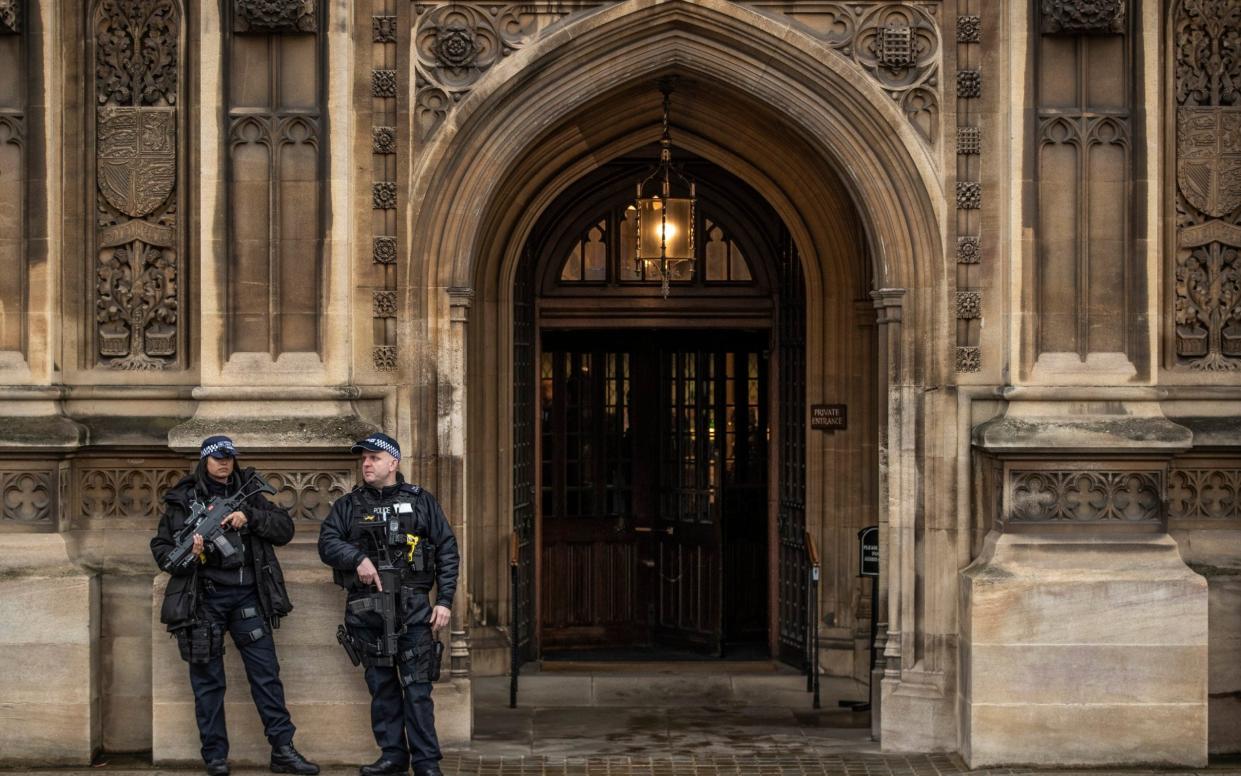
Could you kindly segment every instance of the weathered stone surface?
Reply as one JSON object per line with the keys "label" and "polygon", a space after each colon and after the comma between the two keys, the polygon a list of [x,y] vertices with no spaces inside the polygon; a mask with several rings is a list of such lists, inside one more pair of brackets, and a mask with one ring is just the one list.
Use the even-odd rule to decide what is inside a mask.
{"label": "weathered stone surface", "polygon": [[1044,536],[991,533],[977,560],[961,573],[963,754],[972,768],[1003,764],[1046,764],[1109,765],[1151,763],[1199,766],[1207,762],[1208,604],[1207,582],[1183,564],[1174,541],[1168,537],[1103,539],[1069,534]]}
{"label": "weathered stone surface", "polygon": [[[15,766],[32,764],[87,765],[100,744],[99,679],[94,653],[98,647],[100,596],[98,578],[80,571],[70,564],[62,537],[55,535],[0,535],[0,562],[0,662],[6,666],[0,677],[0,765]],[[33,563],[28,569],[12,568],[18,560]]]}

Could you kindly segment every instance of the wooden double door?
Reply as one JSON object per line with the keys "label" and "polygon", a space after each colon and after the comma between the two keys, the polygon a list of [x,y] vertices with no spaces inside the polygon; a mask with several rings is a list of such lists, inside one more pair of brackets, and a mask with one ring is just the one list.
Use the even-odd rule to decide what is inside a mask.
{"label": "wooden double door", "polygon": [[684,650],[721,656],[733,648],[764,649],[768,639],[768,334],[760,332],[721,331],[546,332],[542,337],[537,406],[540,433],[541,639],[544,654],[562,650]]}

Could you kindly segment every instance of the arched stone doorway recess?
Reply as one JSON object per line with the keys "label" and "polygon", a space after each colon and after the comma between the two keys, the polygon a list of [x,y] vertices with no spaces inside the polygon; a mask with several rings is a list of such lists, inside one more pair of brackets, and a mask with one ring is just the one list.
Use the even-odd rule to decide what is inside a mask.
{"label": "arched stone doorway recess", "polygon": [[[947,721],[955,694],[955,568],[937,568],[923,541],[926,492],[922,423],[929,412],[951,428],[955,402],[925,400],[922,384],[938,385],[948,370],[948,339],[945,273],[942,264],[942,197],[933,196],[933,159],[893,102],[826,46],[744,6],[710,0],[631,1],[603,8],[582,21],[551,32],[492,68],[422,150],[411,178],[407,304],[418,322],[400,336],[427,344],[409,380],[414,386],[403,422],[418,454],[416,475],[436,489],[470,554],[458,619],[505,625],[508,596],[508,543],[513,515],[512,430],[514,288],[523,246],[536,220],[562,190],[598,166],[658,139],[659,97],[652,84],[671,73],[697,85],[678,97],[676,144],[745,180],[780,215],[802,260],[806,300],[807,401],[825,402],[847,390],[858,340],[838,335],[856,328],[859,302],[874,299],[879,383],[872,406],[878,418],[878,515],[883,546],[880,621],[885,648],[883,733],[885,747],[954,748],[956,723]],[[823,509],[828,441],[812,437],[807,454],[806,502]],[[454,626],[454,669],[464,673],[468,650],[462,621]],[[937,723],[903,734],[900,723],[930,713]],[[939,503],[952,503],[950,480],[933,489]],[[873,288],[863,288],[864,262],[869,262]],[[827,523],[808,514],[812,534]]]}

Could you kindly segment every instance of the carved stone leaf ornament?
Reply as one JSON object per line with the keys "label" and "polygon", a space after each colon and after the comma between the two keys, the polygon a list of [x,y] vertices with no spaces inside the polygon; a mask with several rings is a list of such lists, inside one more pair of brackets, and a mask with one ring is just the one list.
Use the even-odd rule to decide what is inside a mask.
{"label": "carved stone leaf ornament", "polygon": [[178,350],[179,266],[177,219],[177,165],[180,8],[174,0],[103,0],[97,7],[94,24],[95,97],[99,106],[95,116],[96,195],[99,230],[94,241],[98,250],[94,287],[96,353],[106,366],[125,369],[162,369],[175,364]]}
{"label": "carved stone leaf ornament", "polygon": [[1231,0],[1183,0],[1175,7],[1171,31],[1175,60],[1173,97],[1176,111],[1176,179],[1175,202],[1177,221],[1174,278],[1175,351],[1179,364],[1201,371],[1233,371],[1241,368],[1241,193],[1241,4]]}
{"label": "carved stone leaf ornament", "polygon": [[387,345],[382,345],[373,347],[373,358],[374,366],[377,371],[395,371],[398,366],[397,346]]}
{"label": "carved stone leaf ornament", "polygon": [[233,32],[314,32],[317,28],[315,16],[315,0],[234,0]]}
{"label": "carved stone leaf ornament", "polygon": [[956,350],[955,367],[955,371],[959,373],[976,373],[980,371],[981,367],[981,348],[977,346],[958,346]]}
{"label": "carved stone leaf ornament", "polygon": [[1095,34],[1120,33],[1124,31],[1125,0],[1042,0],[1041,6],[1042,16],[1042,31],[1046,34]]}
{"label": "carved stone leaf ornament", "polygon": [[956,191],[957,207],[960,209],[979,209],[981,206],[981,184],[977,182],[967,181],[956,183]]}
{"label": "carved stone leaf ornament", "polygon": [[20,0],[0,0],[0,34],[19,34],[21,31]]}

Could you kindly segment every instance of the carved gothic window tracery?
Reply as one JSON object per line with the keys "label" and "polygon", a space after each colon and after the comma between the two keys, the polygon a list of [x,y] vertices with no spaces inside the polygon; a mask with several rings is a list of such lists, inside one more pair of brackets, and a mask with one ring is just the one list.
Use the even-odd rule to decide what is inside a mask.
{"label": "carved gothic window tracery", "polygon": [[29,153],[26,136],[26,114],[28,98],[26,94],[27,50],[21,31],[20,4],[15,0],[0,3],[0,352],[5,351],[26,355],[26,294],[28,261],[26,195]]}
{"label": "carved gothic window tracery", "polygon": [[324,84],[320,4],[309,0],[234,0],[226,56],[228,144],[228,227],[226,356],[242,352],[266,353],[273,359],[286,352],[318,352],[321,346],[323,235],[323,124]]}

